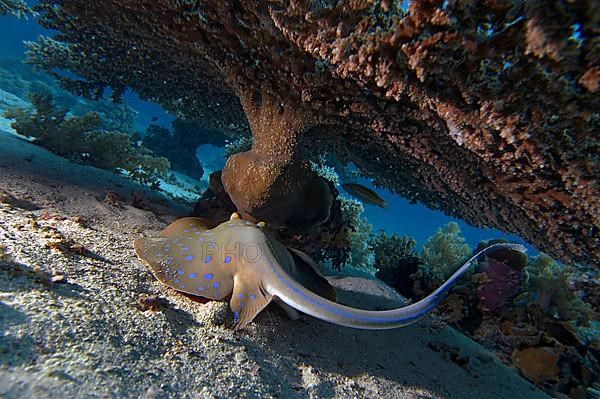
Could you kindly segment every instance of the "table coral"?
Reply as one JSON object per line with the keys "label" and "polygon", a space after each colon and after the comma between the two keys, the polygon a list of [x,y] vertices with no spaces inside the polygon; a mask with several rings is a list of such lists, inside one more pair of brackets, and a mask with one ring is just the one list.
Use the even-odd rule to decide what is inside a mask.
{"label": "table coral", "polygon": [[[353,161],[365,175],[402,196],[476,224],[494,227],[517,234],[558,259],[599,264],[600,207],[598,121],[599,18],[597,2],[527,1],[412,1],[404,11],[396,1],[225,1],[125,0],[121,2],[42,0],[38,9],[42,25],[60,32],[54,39],[44,37],[29,45],[31,63],[54,74],[64,85],[81,94],[99,97],[108,86],[118,98],[127,86],[181,116],[197,119],[205,126],[243,135],[251,130],[255,140],[252,150],[231,158],[222,177],[236,205],[249,213],[286,223],[297,217],[306,227],[326,217],[324,200],[313,204],[321,209],[310,215],[303,214],[299,198],[310,193],[325,198],[324,190],[302,161],[307,150],[316,152],[317,143],[324,143],[344,161]],[[79,77],[71,80],[57,70],[74,71]],[[265,212],[280,205],[289,205],[289,211]],[[265,143],[274,143],[271,151],[264,149]]]}

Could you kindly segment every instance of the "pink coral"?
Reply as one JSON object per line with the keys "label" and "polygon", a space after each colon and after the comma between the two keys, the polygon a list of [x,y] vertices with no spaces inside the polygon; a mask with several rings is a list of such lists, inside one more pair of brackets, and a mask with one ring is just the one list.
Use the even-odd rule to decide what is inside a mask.
{"label": "pink coral", "polygon": [[501,262],[488,256],[483,272],[487,277],[485,282],[478,287],[477,294],[479,300],[480,306],[484,312],[492,315],[496,315],[500,314],[520,291],[523,279],[523,275],[522,271],[513,269]]}

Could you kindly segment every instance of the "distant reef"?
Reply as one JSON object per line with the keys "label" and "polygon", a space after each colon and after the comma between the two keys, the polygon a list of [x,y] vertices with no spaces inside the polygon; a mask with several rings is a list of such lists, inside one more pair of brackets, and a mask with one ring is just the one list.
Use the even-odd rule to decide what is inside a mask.
{"label": "distant reef", "polygon": [[354,162],[366,177],[404,197],[470,222],[518,234],[540,249],[564,261],[600,265],[600,170],[599,105],[600,83],[600,10],[596,1],[411,1],[406,11],[390,0],[194,1],[168,0],[41,1],[35,10],[42,25],[60,33],[29,44],[29,62],[50,73],[74,93],[100,98],[109,87],[115,100],[129,87],[181,117],[199,121],[206,128],[220,130],[232,137],[254,136],[251,150],[230,156],[222,175],[223,185],[238,209],[247,216],[306,231],[328,219],[332,205],[328,185],[309,168],[308,159],[315,154],[332,150],[342,162]]}

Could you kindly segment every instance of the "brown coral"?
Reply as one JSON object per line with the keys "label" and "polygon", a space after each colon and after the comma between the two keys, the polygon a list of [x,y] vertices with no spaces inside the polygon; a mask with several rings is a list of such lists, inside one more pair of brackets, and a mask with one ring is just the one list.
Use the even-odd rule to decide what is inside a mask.
{"label": "brown coral", "polygon": [[252,96],[243,96],[242,100],[253,134],[253,144],[251,150],[230,156],[222,173],[222,179],[225,189],[242,215],[255,220],[265,220],[279,226],[285,226],[295,231],[302,232],[327,220],[332,203],[332,195],[326,182],[310,169],[308,162],[302,157],[296,136],[302,133],[308,124],[307,118],[296,110],[266,95],[256,93]]}
{"label": "brown coral", "polygon": [[559,367],[558,366],[559,355],[551,348],[541,348],[528,348],[515,351],[512,356],[513,363],[518,367],[525,377],[534,382],[538,383],[549,380],[554,381],[558,380]]}

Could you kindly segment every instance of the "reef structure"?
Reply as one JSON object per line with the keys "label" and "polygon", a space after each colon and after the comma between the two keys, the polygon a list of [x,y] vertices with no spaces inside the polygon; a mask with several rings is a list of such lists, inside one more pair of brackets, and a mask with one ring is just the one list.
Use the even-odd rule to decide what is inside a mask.
{"label": "reef structure", "polygon": [[[342,161],[353,161],[364,175],[404,197],[476,224],[515,233],[561,261],[600,264],[599,122],[600,66],[599,28],[600,12],[597,2],[522,1],[413,1],[406,10],[389,0],[195,1],[164,0],[84,1],[42,0],[36,10],[43,25],[61,32],[53,38],[42,38],[29,45],[30,62],[57,77],[64,86],[79,94],[98,98],[108,86],[117,99],[127,86],[179,115],[234,136],[254,134],[253,148],[230,158],[223,172],[223,184],[238,209],[245,215],[305,229],[323,222],[331,202],[326,187],[306,165],[306,153],[324,148],[333,150]],[[309,194],[316,199],[308,215],[302,198]],[[80,75],[74,80],[56,71],[65,69]]]}

